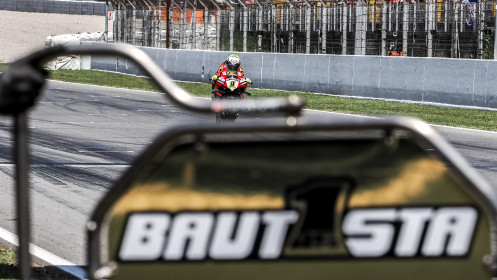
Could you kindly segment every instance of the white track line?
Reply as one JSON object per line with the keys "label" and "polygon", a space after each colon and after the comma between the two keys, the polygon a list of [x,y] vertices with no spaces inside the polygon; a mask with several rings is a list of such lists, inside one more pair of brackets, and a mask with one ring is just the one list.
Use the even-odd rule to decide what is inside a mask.
{"label": "white track line", "polygon": [[[458,130],[472,131],[486,133],[493,134],[497,134],[497,131],[493,131],[485,130],[470,128],[459,127],[443,125],[433,124],[428,123],[428,125],[436,127],[440,127]],[[308,111],[320,113],[334,114],[339,115],[346,115],[355,117],[374,118],[378,118],[382,116],[371,116],[361,115],[355,114],[343,113],[328,111],[322,111],[310,109],[304,109],[304,111]]]}
{"label": "white track line", "polygon": [[[70,274],[79,279],[87,279],[85,270],[72,263],[49,252],[35,245],[30,243],[30,253],[34,256],[52,265],[65,272]],[[17,235],[14,234],[0,227],[0,238],[10,243],[15,246],[18,246],[19,244]]]}

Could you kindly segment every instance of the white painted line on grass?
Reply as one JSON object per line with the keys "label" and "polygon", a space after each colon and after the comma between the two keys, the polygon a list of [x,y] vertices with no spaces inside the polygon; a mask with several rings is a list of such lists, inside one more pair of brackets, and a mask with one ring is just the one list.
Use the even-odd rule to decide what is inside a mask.
{"label": "white painted line on grass", "polygon": [[[52,265],[65,272],[70,274],[79,279],[86,279],[86,271],[78,266],[43,249],[35,245],[30,243],[30,253],[34,256]],[[15,246],[19,245],[18,237],[14,234],[0,227],[0,238],[10,243]]]}

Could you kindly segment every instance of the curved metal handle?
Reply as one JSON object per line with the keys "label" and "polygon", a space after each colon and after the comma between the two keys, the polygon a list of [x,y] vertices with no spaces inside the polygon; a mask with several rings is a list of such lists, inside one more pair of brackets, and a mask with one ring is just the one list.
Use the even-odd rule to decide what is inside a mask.
{"label": "curved metal handle", "polygon": [[159,88],[165,92],[166,96],[178,105],[193,111],[208,113],[215,113],[221,111],[262,113],[267,112],[280,112],[290,114],[297,114],[301,111],[305,104],[303,100],[295,96],[284,98],[271,98],[255,99],[239,101],[230,101],[218,100],[214,101],[198,98],[190,94],[177,85],[162,69],[158,67],[146,53],[139,49],[130,45],[118,44],[98,44],[90,46],[64,46],[49,48],[36,52],[16,62],[17,63],[27,63],[33,66],[40,67],[44,62],[57,56],[70,55],[117,55],[134,61],[145,73],[149,75]]}

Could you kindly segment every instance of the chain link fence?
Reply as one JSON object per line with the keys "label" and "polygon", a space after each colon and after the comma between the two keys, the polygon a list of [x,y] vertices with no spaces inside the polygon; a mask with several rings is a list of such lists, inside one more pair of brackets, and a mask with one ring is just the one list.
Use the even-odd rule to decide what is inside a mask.
{"label": "chain link fence", "polygon": [[481,1],[477,2],[432,0],[424,1],[348,1],[306,1],[264,2],[256,0],[239,0],[235,3],[227,0],[112,0],[116,16],[114,23],[114,41],[143,46],[179,49],[196,49],[226,51],[267,52],[290,53],[368,55],[400,55],[416,57],[437,57],[493,59],[495,24],[495,1]]}

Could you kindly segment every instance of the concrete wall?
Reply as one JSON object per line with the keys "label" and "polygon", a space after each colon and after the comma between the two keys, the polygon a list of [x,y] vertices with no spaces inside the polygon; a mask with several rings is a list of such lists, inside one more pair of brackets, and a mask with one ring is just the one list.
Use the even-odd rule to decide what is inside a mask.
{"label": "concrete wall", "polygon": [[[69,14],[92,15],[105,15],[105,2],[90,1],[48,0],[0,0],[0,10],[4,10],[24,12],[54,13]],[[112,5],[109,4],[109,10],[112,10]]]}
{"label": "concrete wall", "polygon": [[[436,58],[385,57],[371,56],[319,55],[264,53],[239,53],[246,76],[253,80],[253,87],[260,88],[315,92],[349,96],[356,96],[441,103],[470,106],[497,108],[497,61]],[[144,51],[175,80],[183,81],[206,82],[216,71],[220,63],[225,60],[230,52],[218,52],[194,50],[179,50],[147,48],[143,47]],[[113,58],[104,59],[92,58],[91,64],[92,68],[140,75],[140,71],[126,60]]]}

